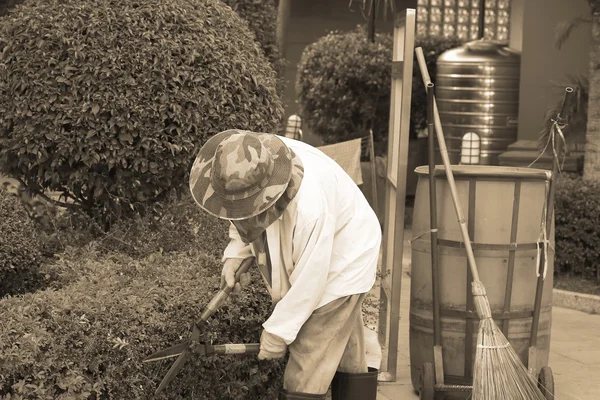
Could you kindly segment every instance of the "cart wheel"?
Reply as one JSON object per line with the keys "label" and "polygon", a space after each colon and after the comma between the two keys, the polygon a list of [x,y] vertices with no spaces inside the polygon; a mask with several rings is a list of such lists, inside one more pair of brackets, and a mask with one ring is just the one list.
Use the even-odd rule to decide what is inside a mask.
{"label": "cart wheel", "polygon": [[547,400],[553,400],[555,392],[554,384],[554,380],[552,371],[550,367],[543,367],[540,371],[538,378],[538,386],[544,395]]}
{"label": "cart wheel", "polygon": [[421,371],[420,380],[420,400],[435,400],[435,372],[434,367],[432,363],[424,363]]}

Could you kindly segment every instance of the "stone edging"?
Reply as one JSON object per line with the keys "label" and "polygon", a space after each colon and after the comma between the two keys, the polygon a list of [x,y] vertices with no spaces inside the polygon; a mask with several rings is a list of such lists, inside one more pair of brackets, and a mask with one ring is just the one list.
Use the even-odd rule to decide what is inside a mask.
{"label": "stone edging", "polygon": [[553,289],[553,306],[573,309],[592,314],[600,314],[600,296],[585,294],[557,289]]}

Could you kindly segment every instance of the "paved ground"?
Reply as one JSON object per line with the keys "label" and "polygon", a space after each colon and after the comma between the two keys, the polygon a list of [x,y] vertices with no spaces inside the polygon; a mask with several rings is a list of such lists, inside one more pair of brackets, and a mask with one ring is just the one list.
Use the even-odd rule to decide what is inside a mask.
{"label": "paved ground", "polygon": [[[551,340],[551,351],[549,363],[554,375],[556,391],[556,398],[560,400],[589,400],[600,399],[600,315],[592,315],[569,309],[554,307]],[[410,244],[405,240],[404,255],[404,270],[402,289],[400,331],[400,340],[398,356],[398,368],[397,381],[393,383],[380,383],[378,400],[406,400],[419,398],[413,390],[410,378],[408,340],[408,326],[410,287],[410,278],[406,272],[410,264]],[[410,230],[405,235],[405,239],[411,238]]]}

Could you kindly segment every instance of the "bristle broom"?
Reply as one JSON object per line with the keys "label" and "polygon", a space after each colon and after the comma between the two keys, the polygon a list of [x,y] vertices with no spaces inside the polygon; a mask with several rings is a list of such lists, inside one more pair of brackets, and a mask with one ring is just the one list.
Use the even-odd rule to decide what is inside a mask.
{"label": "bristle broom", "polygon": [[480,320],[479,325],[474,370],[472,400],[547,400],[539,389],[537,382],[527,370],[501,330],[494,322],[484,286],[480,281],[473,281],[472,286],[472,292],[474,296],[474,303]]}

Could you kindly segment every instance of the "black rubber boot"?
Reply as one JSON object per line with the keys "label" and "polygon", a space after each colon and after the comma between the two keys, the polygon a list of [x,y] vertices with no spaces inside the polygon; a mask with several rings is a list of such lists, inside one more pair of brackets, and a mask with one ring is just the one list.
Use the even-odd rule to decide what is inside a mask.
{"label": "black rubber boot", "polygon": [[378,370],[369,367],[369,372],[365,373],[352,373],[336,372],[331,384],[332,394],[332,400],[376,400],[377,394],[377,390]]}
{"label": "black rubber boot", "polygon": [[314,394],[295,392],[289,392],[284,389],[282,389],[279,394],[279,400],[306,400],[313,399],[322,400],[326,398],[326,394]]}

